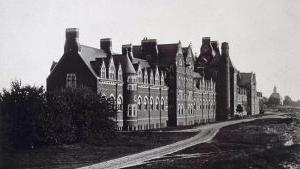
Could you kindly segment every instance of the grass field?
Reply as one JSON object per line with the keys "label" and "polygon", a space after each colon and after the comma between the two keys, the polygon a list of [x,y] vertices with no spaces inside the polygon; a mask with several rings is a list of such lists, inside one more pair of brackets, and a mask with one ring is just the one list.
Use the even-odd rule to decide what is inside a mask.
{"label": "grass field", "polygon": [[143,151],[171,143],[188,138],[196,134],[197,133],[183,132],[120,132],[113,139],[102,141],[96,141],[92,144],[80,143],[68,145],[48,146],[42,146],[34,149],[16,150],[8,152],[2,152],[0,155],[0,168],[74,168],[92,164],[111,159]]}

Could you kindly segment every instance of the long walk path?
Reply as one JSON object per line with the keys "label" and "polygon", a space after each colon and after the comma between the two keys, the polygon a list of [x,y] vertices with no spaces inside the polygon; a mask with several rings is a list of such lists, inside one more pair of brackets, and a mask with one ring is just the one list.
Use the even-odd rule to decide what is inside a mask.
{"label": "long walk path", "polygon": [[[220,128],[230,125],[239,123],[251,121],[258,118],[254,118],[250,119],[244,119],[232,121],[228,121],[222,122],[201,126],[191,129],[181,131],[198,131],[199,133],[192,137],[175,143],[164,146],[149,150],[139,153],[125,156],[120,158],[114,159],[107,161],[80,168],[81,169],[111,169],[128,167],[142,164],[146,161],[159,158],[165,155],[173,153],[201,143],[207,142],[213,139],[218,132]],[[279,118],[283,116],[274,115],[270,114],[262,117],[263,118]]]}

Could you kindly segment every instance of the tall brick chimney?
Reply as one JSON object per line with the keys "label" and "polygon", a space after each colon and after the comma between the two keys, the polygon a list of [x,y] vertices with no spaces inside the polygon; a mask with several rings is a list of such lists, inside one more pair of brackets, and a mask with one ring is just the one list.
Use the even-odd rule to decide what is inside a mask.
{"label": "tall brick chimney", "polygon": [[78,41],[79,35],[79,29],[77,28],[67,28],[66,31],[66,39],[64,49],[65,54],[67,52],[74,51],[78,52],[80,50],[80,46]]}
{"label": "tall brick chimney", "polygon": [[230,75],[229,46],[227,42],[223,42],[221,46],[221,57],[219,63],[219,67],[217,81],[217,93],[216,97],[217,101],[216,118],[219,121],[227,120],[229,117],[231,113],[230,90],[231,90],[230,85]]}
{"label": "tall brick chimney", "polygon": [[102,38],[104,39],[100,39],[100,48],[103,50],[110,56],[112,51],[112,42],[111,38]]}
{"label": "tall brick chimney", "polygon": [[155,58],[153,57],[157,57],[158,53],[157,44],[157,40],[155,39],[150,39],[144,38],[141,42],[142,52],[143,58],[149,60]]}

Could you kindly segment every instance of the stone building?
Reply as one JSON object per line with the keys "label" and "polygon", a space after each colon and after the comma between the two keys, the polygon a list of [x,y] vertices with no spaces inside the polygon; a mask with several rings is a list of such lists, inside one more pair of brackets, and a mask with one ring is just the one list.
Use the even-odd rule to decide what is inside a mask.
{"label": "stone building", "polygon": [[234,68],[230,60],[228,43],[222,43],[221,53],[217,41],[210,41],[210,38],[203,38],[203,43],[200,50],[200,55],[196,56],[193,52],[191,46],[183,47],[181,42],[170,44],[158,44],[157,40],[144,38],[139,46],[130,44],[122,45],[122,53],[115,53],[112,49],[112,42],[110,38],[100,39],[100,48],[95,48],[82,45],[78,42],[79,32],[77,28],[70,28],[66,30],[66,37],[64,53],[59,62],[53,62],[47,81],[47,91],[51,91],[63,88],[70,87],[86,86],[90,88],[94,91],[112,100],[118,113],[116,119],[119,130],[143,130],[159,128],[168,126],[191,125],[210,122],[217,120],[225,120],[234,115],[236,104],[242,104],[246,107],[250,107],[246,110],[251,114],[255,114],[256,83],[255,78],[255,74],[251,73],[251,75],[240,73]]}

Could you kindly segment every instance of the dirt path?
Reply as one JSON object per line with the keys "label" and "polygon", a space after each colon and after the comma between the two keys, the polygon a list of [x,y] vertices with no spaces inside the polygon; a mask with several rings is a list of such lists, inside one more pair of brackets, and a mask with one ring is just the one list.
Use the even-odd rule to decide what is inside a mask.
{"label": "dirt path", "polygon": [[[152,160],[157,158],[161,158],[162,156],[176,152],[198,144],[210,141],[218,133],[219,129],[226,126],[243,122],[249,122],[258,118],[254,118],[252,119],[245,119],[233,121],[228,121],[217,123],[202,126],[191,129],[185,130],[182,131],[201,131],[196,135],[188,139],[184,140],[168,145],[157,148],[139,153],[111,160],[80,168],[81,169],[106,169],[121,168],[133,166],[142,164],[146,161]],[[282,116],[270,114],[260,118],[282,118]]]}

